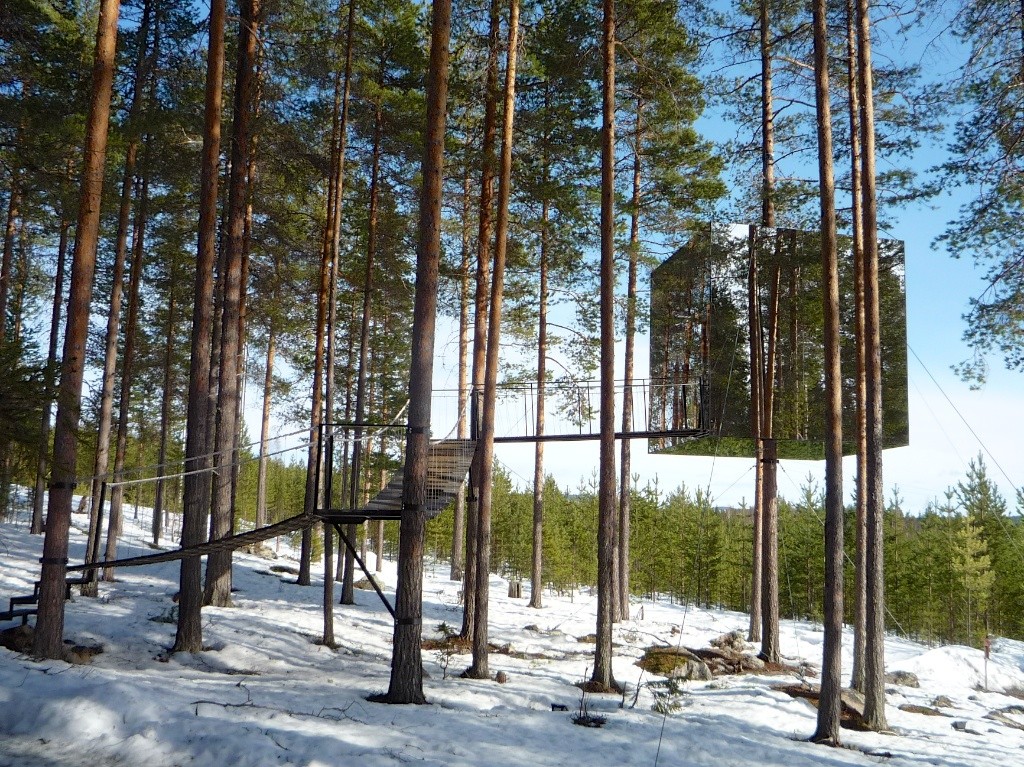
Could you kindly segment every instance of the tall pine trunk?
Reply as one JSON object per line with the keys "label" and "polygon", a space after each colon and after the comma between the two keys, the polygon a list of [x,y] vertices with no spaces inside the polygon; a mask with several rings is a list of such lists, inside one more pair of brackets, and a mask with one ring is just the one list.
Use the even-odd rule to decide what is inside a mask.
{"label": "tall pine trunk", "polygon": [[[127,451],[127,436],[138,322],[140,285],[142,277],[142,260],[144,249],[144,240],[148,209],[148,182],[144,175],[140,188],[138,209],[134,225],[132,262],[129,278],[129,297],[125,329],[125,343],[122,358],[118,421],[113,478],[118,483],[122,480]],[[122,525],[122,506],[124,487],[120,484],[113,484],[111,488],[105,560],[109,561],[116,558],[116,548]],[[104,572],[104,580],[113,580],[113,569],[108,567]]]}
{"label": "tall pine trunk", "polygon": [[[471,243],[470,221],[471,187],[470,165],[467,161],[464,172],[462,202],[461,251],[459,278],[459,330],[458,373],[459,377],[458,392],[458,435],[461,440],[469,437],[469,342]],[[457,581],[464,579],[466,524],[466,483],[462,482],[456,496],[453,517],[452,550],[450,569],[450,580]]]}
{"label": "tall pine trunk", "polygon": [[[485,82],[483,134],[481,152],[482,159],[478,229],[472,376],[472,407],[477,407],[483,394],[486,362],[490,286],[490,261],[493,214],[493,190],[496,161],[494,157],[497,133],[498,63],[500,51],[500,0],[491,0],[489,12],[488,54]],[[478,438],[472,464],[469,473],[469,493],[467,506],[463,625],[460,634],[462,638],[471,640],[475,632],[475,604],[477,587],[479,502],[484,444]]]}
{"label": "tall pine trunk", "polygon": [[63,291],[65,276],[67,250],[71,222],[62,216],[58,246],[47,356],[47,405],[43,411],[40,432],[40,444],[33,498],[33,510],[30,530],[31,534],[41,534],[43,530],[43,507],[47,476],[50,464],[51,404],[55,395],[49,379],[56,369],[59,328],[64,300]]}
{"label": "tall pine trunk", "polygon": [[[548,310],[549,250],[548,235],[549,213],[549,201],[546,197],[542,202],[540,243],[537,361],[537,382],[535,434],[538,438],[544,436],[548,341]],[[530,607],[538,609],[542,608],[543,574],[543,531],[544,509],[544,441],[539,439],[535,442],[532,523],[531,585]],[[544,181],[549,180],[546,152],[543,161]]]}
{"label": "tall pine trunk", "polygon": [[449,45],[451,28],[451,0],[434,0],[432,4],[431,39],[427,87],[427,113],[418,238],[417,265],[409,391],[410,403],[396,600],[397,617],[394,631],[392,665],[389,689],[383,700],[390,703],[425,703],[422,687],[422,592],[428,440],[430,419],[437,294],[442,216],[443,166],[447,102]]}
{"label": "tall pine trunk", "polygon": [[266,352],[261,417],[260,448],[257,481],[256,528],[269,524],[267,509],[267,469],[269,461],[268,451],[273,383],[273,374],[276,351],[276,331],[275,322],[271,318]]}
{"label": "tall pine trunk", "polygon": [[[632,177],[631,214],[625,326],[622,428],[623,433],[633,430],[633,385],[636,326],[637,318],[637,277],[640,246],[640,211],[642,194],[643,146],[643,122],[644,104],[642,98],[637,96]],[[620,450],[620,473],[618,523],[618,617],[628,619],[630,611],[630,550],[631,498],[632,483],[631,472],[631,439],[623,438]]]}
{"label": "tall pine trunk", "polygon": [[[328,356],[329,360],[327,381],[330,394],[328,398],[329,420],[333,420],[334,396],[334,364],[336,339],[337,303],[336,299],[341,255],[341,232],[345,174],[345,160],[352,74],[353,46],[357,5],[356,0],[349,0],[344,29],[339,21],[336,37],[340,38],[343,28],[345,32],[345,56],[343,70],[335,77],[331,145],[332,149],[331,200],[328,226],[332,263],[328,318],[329,330]],[[342,546],[339,541],[339,557],[338,566],[343,582],[341,600],[343,604],[354,604],[354,558],[346,546]],[[346,413],[348,413],[351,391],[351,377],[346,379]],[[354,542],[356,535],[356,525],[348,525],[346,532],[349,540]],[[329,543],[333,545],[333,537],[325,527],[325,551]],[[329,600],[333,603],[333,583]],[[349,481],[355,483],[357,478],[353,475]],[[325,600],[329,588],[325,583]],[[331,579],[325,569],[325,580]],[[332,536],[332,541],[327,541],[326,536]],[[325,601],[325,623],[327,606]]]}
{"label": "tall pine trunk", "polygon": [[61,659],[65,651],[63,640],[65,584],[72,499],[75,483],[78,439],[86,345],[99,231],[99,224],[115,59],[119,0],[102,0],[99,9],[89,112],[87,120],[75,244],[72,261],[70,290],[55,429],[54,459],[47,509],[47,522],[42,555],[38,611],[33,648],[35,656]]}
{"label": "tall pine trunk", "polygon": [[[146,78],[148,35],[151,17],[151,2],[145,2],[139,36],[139,46],[136,56],[133,88],[127,121],[128,139],[123,170],[116,233],[112,283],[106,331],[97,436],[91,493],[89,543],[86,560],[95,562],[99,554],[98,547],[100,532],[97,528],[102,511],[99,507],[102,485],[108,478],[110,442],[113,422],[114,391],[117,362],[117,349],[123,294],[124,274],[127,252],[135,172],[141,136],[138,123],[142,105],[144,83]],[[92,583],[82,589],[83,594],[97,596],[96,584]]]}
{"label": "tall pine trunk", "polygon": [[[235,82],[231,145],[231,164],[228,192],[228,207],[224,257],[220,355],[214,461],[219,470],[214,473],[211,513],[211,540],[229,536],[233,532],[235,512],[232,493],[233,475],[236,462],[235,439],[240,411],[239,361],[243,340],[240,336],[243,286],[246,206],[249,187],[250,152],[256,96],[255,68],[260,14],[260,0],[242,0],[240,7],[238,54]],[[205,604],[225,607],[231,604],[231,550],[213,551],[208,555],[204,599]]]}
{"label": "tall pine trunk", "polygon": [[592,682],[601,689],[610,690],[615,686],[612,670],[612,639],[615,585],[614,581],[615,533],[617,519],[615,477],[614,307],[615,210],[614,206],[616,21],[614,0],[603,0],[602,45],[603,76],[602,81],[601,181],[600,250],[600,435],[598,505],[598,589],[595,655]]}
{"label": "tall pine trunk", "polygon": [[863,221],[863,208],[861,174],[860,103],[858,79],[856,9],[853,0],[847,0],[847,51],[848,97],[850,129],[851,189],[850,193],[855,305],[856,385],[855,384],[857,464],[855,501],[856,505],[855,520],[856,528],[854,606],[854,640],[851,688],[864,692],[864,667],[866,612],[866,583],[867,441],[865,333]]}
{"label": "tall pine trunk", "polygon": [[748,323],[750,362],[750,391],[751,395],[750,410],[751,432],[755,445],[755,481],[753,523],[750,617],[747,641],[761,642],[762,598],[762,562],[763,510],[761,489],[763,485],[763,446],[761,440],[761,426],[763,406],[762,392],[763,346],[758,295],[758,228],[750,225],[748,233],[749,253],[747,281],[748,295]]}
{"label": "tall pine trunk", "polygon": [[[207,533],[206,521],[211,497],[209,442],[210,379],[213,324],[214,267],[216,262],[217,208],[224,58],[225,0],[210,0],[209,39],[204,110],[204,133],[200,174],[200,202],[198,244],[196,257],[185,453],[185,471],[183,497],[182,546],[190,546],[202,543]],[[203,599],[201,559],[189,556],[181,561],[178,622],[173,652],[199,652],[202,648],[201,608]]]}
{"label": "tall pine trunk", "polygon": [[514,124],[519,27],[519,0],[510,0],[509,8],[505,79],[503,94],[503,113],[498,193],[488,323],[487,344],[480,440],[483,445],[479,479],[480,486],[477,528],[477,556],[474,630],[472,642],[472,664],[467,673],[472,678],[489,678],[488,626],[493,465],[494,425],[500,343],[501,321],[510,214],[513,128]]}
{"label": "tall pine trunk", "polygon": [[866,594],[864,710],[865,721],[870,730],[886,730],[884,663],[885,604],[884,585],[884,491],[882,483],[882,450],[883,446],[881,356],[878,280],[878,241],[875,160],[875,132],[869,3],[865,0],[858,0],[858,84],[860,93],[862,193],[865,315],[864,336],[866,375],[866,543],[865,550]]}
{"label": "tall pine trunk", "polygon": [[[359,491],[363,481],[363,429],[361,425],[365,418],[372,305],[372,292],[374,288],[374,273],[378,240],[378,215],[380,168],[383,134],[383,114],[381,105],[377,103],[375,111],[374,128],[371,163],[366,262],[364,275],[356,383],[354,420],[357,424],[353,432],[351,508],[357,508],[359,504]],[[354,558],[349,554],[346,563],[342,600],[342,604],[354,604]],[[354,540],[356,531],[355,525],[348,525],[349,540]]]}
{"label": "tall pine trunk", "polygon": [[[177,305],[174,293],[176,269],[173,261],[168,282],[168,300],[163,361],[163,378],[158,455],[157,462],[159,475],[168,474],[166,467],[171,419],[171,407],[173,395],[172,363],[175,346],[174,331]],[[158,545],[163,534],[163,518],[167,504],[166,495],[167,480],[161,477],[156,484],[151,533],[154,545]]]}
{"label": "tall pine trunk", "polygon": [[824,382],[826,405],[825,432],[825,568],[822,677],[816,729],[813,740],[834,745],[840,744],[842,626],[844,601],[843,596],[844,557],[843,540],[844,513],[842,491],[842,382],[840,364],[841,351],[838,264],[832,130],[829,88],[827,7],[826,0],[813,0],[815,94],[816,98],[820,204],[820,230],[823,283],[824,355],[825,359]]}

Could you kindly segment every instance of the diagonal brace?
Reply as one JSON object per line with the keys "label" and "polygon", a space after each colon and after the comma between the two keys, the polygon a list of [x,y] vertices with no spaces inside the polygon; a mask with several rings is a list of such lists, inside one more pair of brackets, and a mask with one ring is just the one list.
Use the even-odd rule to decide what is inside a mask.
{"label": "diagonal brace", "polygon": [[354,545],[346,535],[343,529],[343,525],[339,523],[333,523],[333,526],[361,569],[381,600],[393,619],[397,621],[397,616],[395,610],[377,583],[375,579],[369,572]]}

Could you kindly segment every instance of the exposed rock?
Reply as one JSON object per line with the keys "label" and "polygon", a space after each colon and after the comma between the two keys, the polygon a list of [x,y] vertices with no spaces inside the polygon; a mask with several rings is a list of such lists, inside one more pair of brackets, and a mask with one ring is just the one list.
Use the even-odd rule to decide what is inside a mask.
{"label": "exposed rock", "polygon": [[725,652],[730,653],[743,654],[747,649],[747,643],[741,631],[736,630],[722,635],[710,641],[711,646],[715,647]]}
{"label": "exposed rock", "polygon": [[758,671],[766,669],[766,663],[761,659],[755,655],[744,655],[742,659],[742,664],[745,670]]}
{"label": "exposed rock", "polygon": [[929,716],[949,716],[934,708],[913,704],[901,704],[898,708],[903,711],[911,713],[916,713]]}
{"label": "exposed rock", "polygon": [[1024,730],[1024,706],[1015,706],[1010,706],[991,712],[984,717],[1014,729]]}
{"label": "exposed rock", "polygon": [[266,545],[262,543],[258,544],[253,544],[245,548],[248,553],[249,553],[264,559],[278,559],[275,550]]}
{"label": "exposed rock", "polygon": [[694,653],[684,648],[664,647],[650,647],[636,664],[648,672],[678,680],[693,680],[708,681],[713,678],[713,673],[708,664]]}
{"label": "exposed rock", "polygon": [[944,695],[939,695],[932,701],[931,705],[936,708],[951,708],[955,706],[951,699]]}
{"label": "exposed rock", "polygon": [[955,730],[976,735],[985,735],[985,730],[977,722],[973,722],[966,720],[954,720],[951,725]]}
{"label": "exposed rock", "polygon": [[885,675],[885,682],[889,684],[893,684],[905,687],[916,688],[920,687],[919,681],[916,675],[910,672],[904,671],[894,671]]}

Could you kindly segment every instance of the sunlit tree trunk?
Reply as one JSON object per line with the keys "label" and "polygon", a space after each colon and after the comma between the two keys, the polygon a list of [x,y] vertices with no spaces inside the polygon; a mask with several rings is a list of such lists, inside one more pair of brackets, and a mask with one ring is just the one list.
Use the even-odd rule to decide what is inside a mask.
{"label": "sunlit tree trunk", "polygon": [[[762,414],[761,434],[764,447],[763,458],[764,472],[762,490],[762,630],[760,657],[768,662],[777,663],[780,659],[779,636],[779,587],[777,470],[778,466],[777,445],[773,435],[774,387],[776,365],[781,268],[778,263],[773,267],[769,291],[768,324],[766,329],[768,334],[764,373],[761,386],[763,407]],[[775,241],[778,249],[779,241],[777,235]]]}
{"label": "sunlit tree trunk", "polygon": [[427,85],[427,113],[420,207],[410,386],[409,433],[407,438],[405,483],[401,524],[396,611],[391,674],[389,689],[383,700],[390,703],[424,703],[421,644],[422,638],[422,590],[428,438],[430,418],[437,292],[440,251],[442,183],[447,97],[449,45],[451,26],[451,0],[433,0],[432,7],[430,54]]}
{"label": "sunlit tree trunk", "polygon": [[[211,513],[211,540],[231,535],[234,525],[234,509],[232,488],[235,460],[235,435],[240,414],[239,359],[243,340],[240,335],[240,324],[242,297],[245,287],[242,282],[245,245],[245,220],[249,185],[250,153],[257,88],[255,70],[261,0],[242,0],[240,8],[238,55],[235,81],[226,241],[222,278],[224,294],[221,322],[221,337],[215,449],[215,462],[219,470],[214,473]],[[232,551],[213,551],[208,555],[204,599],[207,604],[223,606],[231,605]]]}
{"label": "sunlit tree trunk", "polygon": [[763,485],[764,468],[763,463],[764,453],[761,438],[761,427],[763,404],[762,392],[763,344],[761,333],[760,309],[758,299],[758,257],[757,227],[751,226],[749,230],[749,254],[747,282],[748,292],[748,314],[750,358],[751,432],[755,445],[755,484],[754,497],[750,617],[747,641],[756,642],[761,641],[762,599],[762,557],[763,513],[761,489]]}
{"label": "sunlit tree trunk", "polygon": [[89,113],[87,120],[75,243],[71,271],[71,280],[55,429],[54,458],[47,509],[47,522],[42,554],[38,610],[33,647],[34,656],[61,659],[65,651],[63,639],[65,584],[72,499],[75,483],[78,437],[87,335],[95,267],[114,68],[118,18],[120,6],[118,0],[102,0],[99,7]]}
{"label": "sunlit tree trunk", "polygon": [[885,604],[884,583],[884,491],[882,483],[882,450],[883,446],[881,356],[878,280],[878,244],[875,160],[875,132],[869,3],[865,0],[857,0],[858,34],[858,83],[860,94],[862,182],[865,317],[866,411],[867,426],[866,453],[866,594],[864,711],[865,723],[871,730],[886,730],[884,663]]}
{"label": "sunlit tree trunk", "polygon": [[[640,251],[640,211],[642,192],[644,102],[639,96],[636,101],[636,117],[633,158],[632,179],[631,215],[626,305],[624,355],[624,378],[622,420],[622,432],[633,431],[633,384],[637,306],[637,276]],[[617,571],[619,580],[617,617],[628,619],[630,612],[630,551],[631,495],[632,484],[631,471],[631,440],[624,438],[621,443],[620,452]]]}
{"label": "sunlit tree trunk", "polygon": [[[163,475],[168,473],[166,465],[170,432],[171,414],[171,405],[173,397],[172,374],[172,363],[175,346],[174,330],[177,306],[174,291],[176,268],[172,262],[169,284],[167,314],[163,362],[164,366],[161,408],[159,445],[157,462],[158,466],[158,474]],[[166,504],[166,488],[167,480],[160,478],[156,484],[152,524],[152,538],[154,545],[159,544],[163,533],[162,522]]]}
{"label": "sunlit tree trunk", "polygon": [[863,220],[863,209],[861,173],[860,102],[858,79],[856,10],[853,0],[849,0],[847,6],[847,51],[848,96],[850,128],[851,188],[850,198],[855,302],[856,382],[855,390],[856,408],[857,471],[856,476],[856,524],[854,634],[853,663],[851,678],[851,687],[863,693],[866,613],[866,585],[867,439],[865,334]]}
{"label": "sunlit tree trunk", "polygon": [[[204,116],[204,132],[200,176],[199,236],[196,260],[186,435],[182,533],[182,546],[198,545],[206,537],[211,488],[208,471],[211,464],[208,452],[209,432],[211,353],[213,322],[214,268],[216,260],[217,206],[223,92],[225,0],[211,0]],[[199,652],[202,648],[201,609],[203,597],[201,558],[189,557],[181,561],[178,623],[173,652]]]}
{"label": "sunlit tree trunk", "polygon": [[[65,276],[67,249],[71,222],[62,217],[58,244],[56,270],[54,278],[54,290],[51,314],[47,361],[48,375],[52,375],[56,368],[59,328],[64,300],[63,291]],[[43,530],[43,510],[46,481],[50,463],[51,405],[54,393],[52,386],[48,381],[47,406],[44,410],[42,418],[39,457],[37,466],[32,518],[30,530],[31,534],[41,534]]]}
{"label": "sunlit tree trunk", "polygon": [[601,193],[600,320],[601,334],[600,371],[600,432],[598,509],[598,595],[595,656],[592,682],[603,689],[612,689],[615,685],[612,670],[612,645],[614,585],[615,531],[617,517],[615,483],[615,458],[614,323],[614,239],[615,219],[614,196],[615,126],[615,71],[616,37],[615,0],[603,0],[602,45],[603,76],[602,83],[603,102],[601,144],[601,164],[602,172]]}
{"label": "sunlit tree trunk", "polygon": [[[461,253],[459,277],[460,281],[459,341],[458,435],[461,440],[469,437],[469,342],[471,246],[470,213],[471,199],[471,187],[470,164],[466,163],[463,185],[462,204]],[[463,482],[456,496],[454,509],[450,579],[456,581],[464,579],[466,526],[466,483]]]}
{"label": "sunlit tree trunk", "polygon": [[[363,430],[360,425],[365,418],[372,304],[372,292],[374,288],[374,274],[378,234],[378,209],[380,174],[380,163],[383,135],[383,111],[379,102],[375,110],[374,133],[371,161],[366,262],[363,289],[356,386],[354,419],[357,425],[353,431],[352,486],[351,508],[356,508],[359,504],[358,494],[363,480]],[[342,600],[343,604],[354,604],[354,560],[346,566]],[[356,533],[355,525],[348,525],[348,533],[352,541]]]}
{"label": "sunlit tree trunk", "polygon": [[[121,380],[119,398],[118,426],[115,444],[115,461],[112,475],[116,482],[121,482],[127,454],[128,423],[131,397],[131,390],[134,374],[136,337],[138,330],[138,320],[145,232],[148,213],[148,181],[144,175],[140,186],[138,210],[133,229],[133,249],[129,280],[129,296],[124,334],[125,342],[121,365]],[[105,560],[109,561],[116,558],[116,546],[122,530],[122,507],[124,488],[119,483],[110,487],[110,508],[105,555]],[[109,581],[114,579],[113,568],[104,568],[104,579]]]}
{"label": "sunlit tree trunk", "polygon": [[[476,407],[483,393],[486,362],[490,284],[490,261],[493,212],[493,193],[495,169],[495,148],[497,140],[498,59],[500,52],[500,0],[491,0],[490,7],[487,68],[485,83],[485,105],[481,154],[482,158],[475,285],[475,306],[473,339],[472,388],[471,396],[477,399],[470,407]],[[469,473],[469,486],[466,527],[466,561],[464,587],[462,638],[472,639],[475,629],[478,548],[479,502],[484,443],[478,439],[473,461]]]}
{"label": "sunlit tree trunk", "polygon": [[21,186],[18,172],[13,172],[8,200],[8,204],[0,265],[0,341],[6,340],[9,302],[14,264],[14,255],[17,224],[20,214]]}
{"label": "sunlit tree trunk", "polygon": [[[545,427],[545,406],[548,342],[548,287],[549,271],[548,236],[549,202],[546,198],[542,201],[540,244],[537,361],[537,383],[535,433],[537,437],[543,436]],[[539,439],[535,443],[533,494],[531,573],[531,593],[529,606],[538,609],[542,608],[543,576],[543,530],[544,508],[544,442]],[[544,173],[547,181],[547,167],[545,158]]]}
{"label": "sunlit tree trunk", "polygon": [[825,431],[825,568],[822,677],[816,729],[813,740],[834,745],[840,744],[841,691],[842,687],[841,669],[844,558],[843,539],[844,512],[842,486],[842,394],[839,286],[831,111],[829,99],[827,0],[813,0],[815,94],[816,98],[820,204],[820,230],[823,283],[824,381],[826,406]]}
{"label": "sunlit tree trunk", "polygon": [[[128,142],[125,153],[115,240],[113,272],[105,341],[103,371],[101,381],[97,439],[91,492],[89,544],[86,561],[95,561],[99,556],[98,545],[100,533],[96,528],[101,510],[99,506],[102,483],[108,480],[110,442],[113,422],[113,409],[117,354],[125,269],[136,166],[141,135],[138,126],[143,97],[149,29],[151,17],[151,3],[145,2],[139,31],[140,42],[136,57],[133,89],[127,122],[128,128]],[[82,589],[83,594],[97,596],[96,584],[92,583]]]}
{"label": "sunlit tree trunk", "polygon": [[472,643],[472,664],[467,673],[471,678],[489,678],[488,620],[489,596],[494,423],[499,359],[501,320],[510,212],[512,165],[512,151],[519,27],[519,0],[510,0],[509,9],[505,80],[503,94],[502,133],[493,261],[488,321],[487,346],[480,439],[483,444],[479,481],[480,485],[477,534],[477,559],[474,628]]}

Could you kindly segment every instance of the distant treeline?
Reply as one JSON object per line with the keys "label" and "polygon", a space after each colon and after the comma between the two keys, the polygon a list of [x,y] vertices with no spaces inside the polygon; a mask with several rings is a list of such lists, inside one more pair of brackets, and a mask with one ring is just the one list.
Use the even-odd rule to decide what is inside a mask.
{"label": "distant treeline", "polygon": [[[897,491],[889,499],[886,512],[886,573],[887,629],[923,641],[980,645],[986,632],[1024,640],[1024,528],[1019,497],[1013,512],[988,476],[988,470],[980,455],[969,467],[964,478],[925,509],[906,509]],[[652,484],[632,488],[631,582],[635,598],[667,600],[745,611],[749,608],[752,524],[752,509],[716,507],[701,489],[678,488],[672,491]],[[575,489],[560,488],[550,476],[544,491],[544,581],[551,590],[567,595],[596,585],[597,480],[584,481]],[[808,479],[796,500],[780,499],[780,608],[783,618],[821,619],[824,580],[823,491]],[[495,478],[491,562],[495,571],[510,578],[529,581],[533,492],[515,487],[508,474],[498,470]],[[267,505],[270,522],[301,513],[306,472],[298,452],[267,461]],[[246,452],[237,482],[238,518],[251,524],[255,507],[258,462]],[[428,524],[427,551],[442,561],[451,557],[453,514],[450,508]],[[855,519],[852,503],[846,514],[846,606],[848,622],[852,623],[854,600]],[[151,505],[154,485],[146,484],[129,488],[126,502]],[[397,557],[398,523],[386,523],[385,556]],[[396,462],[376,457],[371,475],[377,487]],[[168,512],[180,510],[180,480],[170,480]],[[152,447],[148,442],[132,440],[141,464]]]}
{"label": "distant treeline", "polygon": [[[1019,513],[1009,514],[1006,503],[988,477],[981,457],[971,465],[965,479],[943,493],[942,500],[917,513],[906,509],[895,492],[886,509],[886,573],[887,629],[921,641],[980,645],[986,632],[1024,640],[1024,524]],[[669,492],[650,484],[633,489],[631,543],[633,593],[637,599],[658,599],[748,611],[753,521],[750,508],[715,508],[703,491],[682,488]],[[824,588],[823,490],[808,481],[796,502],[780,499],[780,607],[783,618],[821,620]],[[596,585],[597,492],[593,481],[571,492],[559,488],[550,477],[545,489],[544,580],[550,589],[565,593]],[[506,474],[497,475],[494,494],[492,567],[507,577],[529,580],[533,492],[515,489]],[[429,524],[427,549],[443,560],[452,554],[452,514],[450,509]],[[855,513],[851,505],[846,515],[846,619],[852,624],[854,604]],[[390,531],[388,541],[394,546],[396,531]]]}

